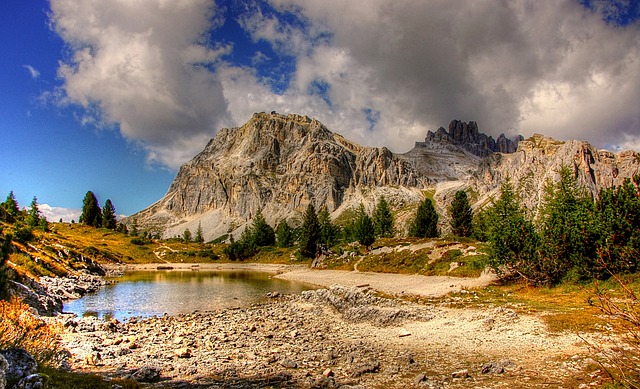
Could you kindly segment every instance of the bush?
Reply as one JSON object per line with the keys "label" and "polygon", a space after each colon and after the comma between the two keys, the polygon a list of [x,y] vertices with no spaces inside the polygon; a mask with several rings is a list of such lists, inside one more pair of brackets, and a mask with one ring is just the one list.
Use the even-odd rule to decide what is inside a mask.
{"label": "bush", "polygon": [[57,366],[61,361],[64,351],[58,342],[58,335],[61,331],[60,325],[48,323],[36,315],[32,314],[29,306],[23,303],[15,297],[8,301],[0,301],[0,349],[15,348],[23,348],[33,355],[37,362],[44,365]]}
{"label": "bush", "polygon": [[20,243],[25,244],[34,239],[35,237],[33,233],[31,228],[22,224],[18,224],[15,226],[15,230],[13,234],[13,240],[14,240]]}
{"label": "bush", "polygon": [[141,237],[137,237],[130,240],[131,244],[138,245],[144,245],[150,243],[150,240],[146,238]]}

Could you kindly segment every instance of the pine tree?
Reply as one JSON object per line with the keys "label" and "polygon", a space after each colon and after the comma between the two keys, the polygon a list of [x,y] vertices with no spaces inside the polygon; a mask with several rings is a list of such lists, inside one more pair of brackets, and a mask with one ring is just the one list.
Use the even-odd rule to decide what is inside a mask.
{"label": "pine tree", "polygon": [[555,184],[547,184],[543,207],[540,211],[540,220],[539,224],[541,243],[540,249],[542,258],[540,264],[541,282],[549,284],[556,284],[571,272],[574,277],[581,278],[588,278],[592,276],[589,269],[593,267],[597,257],[598,226],[594,216],[594,203],[591,197],[587,195],[585,191],[578,187],[577,181],[571,169],[565,167],[560,170],[560,181]]}
{"label": "pine tree", "polygon": [[275,233],[273,229],[266,221],[260,210],[259,210],[255,217],[252,225],[250,228],[250,235],[249,239],[251,239],[253,244],[257,247],[271,246],[275,244]]}
{"label": "pine tree", "polygon": [[277,246],[283,248],[288,248],[292,246],[294,242],[293,232],[291,228],[285,218],[278,223],[276,232],[276,236]]}
{"label": "pine tree", "polygon": [[614,188],[604,189],[600,191],[596,205],[596,212],[597,222],[600,227],[598,247],[599,256],[606,261],[608,268],[615,273],[624,272],[636,272],[640,262],[640,218],[640,175],[636,175],[633,181],[627,178],[621,186]]}
{"label": "pine tree", "polygon": [[379,200],[374,210],[372,219],[375,229],[375,235],[379,237],[393,237],[394,219],[388,204],[384,196],[382,196]]}
{"label": "pine tree", "polygon": [[330,215],[326,206],[323,206],[320,211],[318,215],[318,222],[320,226],[320,237],[319,242],[325,249],[329,249],[331,247],[336,243],[338,236],[338,228],[332,223]]}
{"label": "pine tree", "polygon": [[10,191],[5,201],[0,206],[5,209],[6,212],[13,217],[17,216],[19,212],[19,207],[14,195],[14,191]]}
{"label": "pine tree", "polygon": [[356,218],[353,227],[353,232],[354,236],[362,246],[369,247],[375,240],[375,229],[372,220],[367,213],[365,209],[363,204],[361,203],[356,213]]}
{"label": "pine tree", "polygon": [[458,190],[455,194],[454,200],[449,208],[449,213],[451,220],[451,225],[453,234],[460,237],[469,237],[472,233],[473,216],[471,207],[468,200],[467,193],[463,190]]}
{"label": "pine tree", "polygon": [[192,236],[191,232],[188,228],[184,230],[183,235],[183,239],[184,243],[190,243],[192,240]]}
{"label": "pine tree", "polygon": [[102,225],[102,213],[98,201],[96,197],[92,191],[88,191],[85,196],[83,200],[83,204],[82,213],[80,217],[80,222],[90,226],[99,227]]}
{"label": "pine tree", "polygon": [[40,217],[41,219],[39,208],[38,210],[37,198],[38,197],[34,196],[30,205],[29,212],[28,210],[27,221],[26,219],[27,224],[30,228],[34,228],[40,225]]}
{"label": "pine tree", "polygon": [[102,226],[108,229],[115,230],[117,225],[116,219],[115,208],[112,203],[110,199],[107,199],[102,210]]}
{"label": "pine tree", "polygon": [[6,262],[11,251],[11,236],[3,234],[0,227],[0,299],[3,299],[7,297],[7,283]]}
{"label": "pine tree", "polygon": [[519,205],[511,182],[507,180],[501,187],[501,195],[486,212],[487,224],[491,228],[487,231],[489,247],[489,263],[499,275],[510,274],[518,274],[529,279],[537,278],[539,257],[537,252],[539,239],[534,226],[526,211]]}
{"label": "pine tree", "polygon": [[317,251],[317,247],[320,237],[320,227],[314,206],[310,203],[307,208],[303,217],[302,231],[299,243],[300,256],[307,258],[315,258]]}
{"label": "pine tree", "polygon": [[439,218],[431,200],[427,198],[420,202],[414,219],[410,227],[409,234],[414,237],[425,238],[434,238],[439,236],[437,224]]}
{"label": "pine tree", "polygon": [[198,225],[198,226],[194,240],[198,243],[203,243],[204,241],[203,232],[200,221]]}

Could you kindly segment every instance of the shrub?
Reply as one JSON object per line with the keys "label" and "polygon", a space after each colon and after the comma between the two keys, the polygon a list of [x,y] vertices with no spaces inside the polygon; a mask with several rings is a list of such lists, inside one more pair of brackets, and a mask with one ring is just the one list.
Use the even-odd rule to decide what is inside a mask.
{"label": "shrub", "polygon": [[54,366],[58,365],[63,355],[63,350],[58,342],[58,336],[61,331],[60,325],[48,323],[36,315],[32,314],[29,306],[23,303],[15,297],[8,301],[0,301],[0,349],[14,348],[23,348],[33,355],[36,360],[39,364]]}
{"label": "shrub", "polygon": [[138,245],[144,245],[150,243],[150,240],[146,238],[141,237],[137,237],[130,240],[131,244]]}
{"label": "shrub", "polygon": [[16,224],[14,233],[13,234],[13,240],[14,240],[20,243],[25,244],[35,238],[34,233],[33,235],[32,229],[25,225],[21,224]]}

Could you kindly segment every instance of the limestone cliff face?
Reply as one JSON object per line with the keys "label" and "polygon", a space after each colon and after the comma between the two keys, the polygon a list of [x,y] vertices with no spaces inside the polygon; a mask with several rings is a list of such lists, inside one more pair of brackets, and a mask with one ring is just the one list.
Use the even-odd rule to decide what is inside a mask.
{"label": "limestone cliff face", "polygon": [[194,233],[200,223],[207,241],[232,231],[236,237],[260,209],[272,227],[283,218],[297,225],[308,204],[313,203],[317,208],[326,205],[334,218],[362,203],[370,212],[382,194],[396,211],[396,227],[401,231],[405,228],[425,190],[433,191],[443,231],[448,229],[447,210],[456,190],[468,189],[475,208],[488,204],[491,197],[498,196],[501,184],[509,177],[527,206],[534,209],[541,204],[546,183],[559,179],[557,173],[563,165],[572,168],[579,182],[595,195],[601,188],[621,184],[625,178],[640,173],[640,154],[632,151],[614,153],[595,149],[586,142],[574,141],[564,142],[538,135],[515,143],[501,136],[496,141],[478,132],[476,124],[453,121],[448,132],[442,130],[427,136],[427,142],[416,142],[415,148],[404,154],[394,154],[387,149],[360,146],[329,130],[318,121],[305,116],[258,113],[240,128],[221,129],[199,154],[181,168],[165,196],[159,201],[128,219],[129,225],[135,218],[141,229],[160,232],[165,237],[181,235],[187,227]]}
{"label": "limestone cliff face", "polygon": [[640,173],[640,153],[629,151],[614,153],[604,150],[598,150],[586,142],[573,140],[564,142],[537,134],[526,140],[520,141],[516,152],[512,154],[493,154],[483,160],[478,171],[468,183],[479,196],[478,201],[481,205],[491,197],[498,195],[500,185],[509,177],[527,207],[534,209],[542,203],[544,196],[544,187],[549,182],[558,182],[560,169],[566,166],[573,170],[579,184],[585,188],[594,196],[603,188],[619,185],[626,179]]}
{"label": "limestone cliff face", "polygon": [[521,136],[514,140],[509,139],[502,133],[496,141],[492,137],[480,132],[477,124],[474,120],[467,123],[458,120],[454,120],[450,122],[448,131],[441,127],[434,132],[429,131],[425,139],[425,143],[440,143],[456,145],[465,150],[479,157],[485,157],[495,152],[506,153],[515,153],[518,143],[522,138]]}
{"label": "limestone cliff face", "polygon": [[221,130],[194,159],[182,166],[164,198],[132,217],[143,226],[164,231],[165,236],[179,235],[186,228],[193,230],[201,223],[207,239],[214,238],[247,223],[260,209],[272,225],[282,218],[292,219],[302,214],[311,201],[317,208],[326,205],[331,213],[345,203],[352,203],[362,197],[362,191],[368,188],[392,187],[400,202],[407,196],[412,198],[429,184],[427,180],[416,174],[410,161],[395,155],[385,148],[373,148],[359,146],[332,132],[319,122],[303,115],[256,114],[242,127]]}

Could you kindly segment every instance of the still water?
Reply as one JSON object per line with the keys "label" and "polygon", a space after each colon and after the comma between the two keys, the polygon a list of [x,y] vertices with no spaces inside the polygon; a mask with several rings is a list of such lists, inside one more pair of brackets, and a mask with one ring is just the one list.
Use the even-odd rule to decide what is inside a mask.
{"label": "still water", "polygon": [[68,301],[64,305],[64,311],[74,313],[80,316],[95,316],[108,319],[113,318],[120,320],[135,316],[160,316],[166,313],[170,314],[189,313],[195,311],[210,311],[223,308],[244,307],[265,300],[268,292],[299,293],[305,290],[314,289],[311,285],[272,278],[272,273],[249,271],[212,271],[170,270],[168,271],[143,271],[127,272],[124,276],[111,279],[113,283],[92,294],[87,295],[77,300]]}

